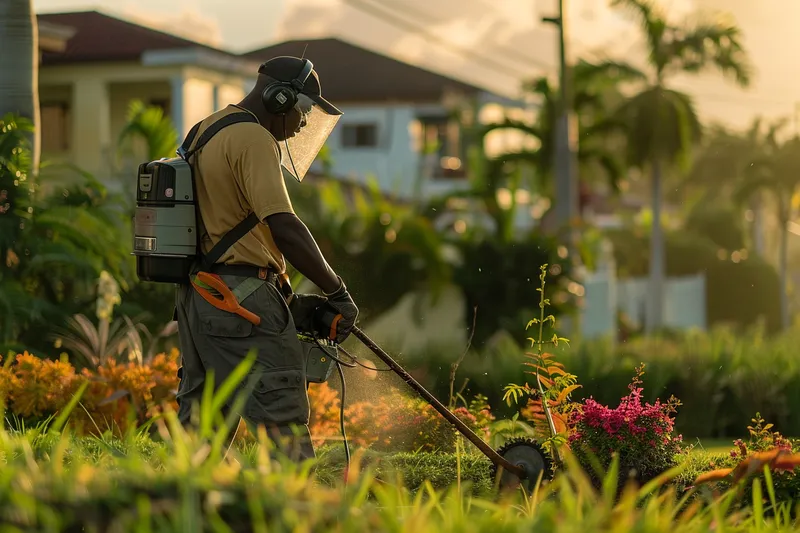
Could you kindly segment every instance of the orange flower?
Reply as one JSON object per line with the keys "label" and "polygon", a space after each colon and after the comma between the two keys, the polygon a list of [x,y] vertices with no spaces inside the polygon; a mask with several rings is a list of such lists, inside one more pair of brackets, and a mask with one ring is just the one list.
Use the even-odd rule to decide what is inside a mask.
{"label": "orange flower", "polygon": [[75,378],[74,368],[67,362],[40,359],[26,351],[21,355],[17,355],[13,367],[16,380],[10,389],[10,396],[13,402],[12,409],[14,413],[23,416],[40,416],[55,412],[69,401],[73,382]]}

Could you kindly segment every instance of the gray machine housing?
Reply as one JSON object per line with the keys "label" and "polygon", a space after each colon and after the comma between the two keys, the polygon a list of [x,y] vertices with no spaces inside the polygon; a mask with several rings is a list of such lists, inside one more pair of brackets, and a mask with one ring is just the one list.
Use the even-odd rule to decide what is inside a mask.
{"label": "gray machine housing", "polygon": [[137,181],[137,201],[134,218],[134,254],[137,259],[137,276],[145,281],[186,284],[188,274],[197,256],[198,248],[197,218],[192,173],[189,163],[180,157],[174,157],[149,162],[139,166]]}
{"label": "gray machine housing", "polygon": [[304,334],[298,333],[298,337],[306,357],[306,380],[310,383],[323,383],[328,380],[332,372],[335,359],[338,355],[338,349],[336,345],[326,339],[315,339]]}

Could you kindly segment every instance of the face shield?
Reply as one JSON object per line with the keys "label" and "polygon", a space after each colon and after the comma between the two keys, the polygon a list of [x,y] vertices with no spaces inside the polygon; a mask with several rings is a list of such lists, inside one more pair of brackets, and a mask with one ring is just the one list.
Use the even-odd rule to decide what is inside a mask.
{"label": "face shield", "polygon": [[298,97],[297,109],[303,118],[300,124],[300,130],[285,141],[288,153],[282,163],[284,167],[297,181],[301,182],[334,128],[340,119],[341,114],[329,114],[318,104],[306,95],[301,93]]}

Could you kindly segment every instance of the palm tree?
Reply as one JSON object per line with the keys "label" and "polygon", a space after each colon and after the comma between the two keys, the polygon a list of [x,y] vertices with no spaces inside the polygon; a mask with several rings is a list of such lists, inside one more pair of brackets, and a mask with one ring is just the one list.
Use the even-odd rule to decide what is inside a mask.
{"label": "palm tree", "polygon": [[[469,198],[477,201],[493,221],[495,227],[493,237],[505,241],[513,239],[514,202],[512,197],[511,207],[502,207],[497,200],[497,190],[502,187],[514,188],[525,186],[535,189],[543,196],[552,198],[555,149],[555,131],[560,101],[560,91],[550,83],[546,76],[534,80],[524,88],[539,100],[540,111],[533,123],[506,118],[498,122],[466,128],[465,134],[475,146],[469,164],[474,184],[469,190],[456,192],[434,200],[428,207],[428,212],[440,213],[451,198]],[[644,80],[642,72],[622,62],[609,61],[591,62],[581,59],[571,69],[574,87],[573,107],[578,118],[581,135],[577,156],[578,163],[584,170],[599,168],[603,172],[584,172],[583,176],[603,175],[613,190],[617,191],[624,172],[623,161],[617,155],[615,143],[622,132],[623,124],[607,111],[622,99],[618,89],[622,83]],[[536,148],[510,151],[491,158],[485,156],[483,147],[489,134],[504,130],[513,130],[535,140]],[[533,181],[525,183],[520,171],[524,167],[533,169]],[[586,177],[584,183],[593,179]]]}
{"label": "palm tree", "polygon": [[38,93],[38,66],[39,58],[38,35],[38,25],[31,0],[3,0],[0,4],[0,76],[0,118],[10,113],[16,114],[32,122],[34,127],[25,132],[30,140],[32,160],[31,173],[34,177],[38,174],[40,155],[40,111]]}
{"label": "palm tree", "polygon": [[779,272],[781,287],[780,297],[782,328],[787,329],[790,324],[788,293],[788,225],[792,216],[792,200],[800,189],[800,137],[796,136],[780,145],[773,136],[770,140],[769,151],[751,160],[747,168],[747,180],[738,192],[738,197],[742,200],[747,200],[755,193],[762,191],[771,192],[776,202],[780,234],[779,241]]}
{"label": "palm tree", "polygon": [[[609,61],[591,62],[581,59],[570,70],[573,86],[573,101],[571,107],[577,115],[580,134],[577,159],[581,166],[597,165],[602,169],[612,189],[617,190],[623,174],[623,165],[611,147],[614,135],[622,134],[623,124],[609,109],[621,100],[619,89],[621,84],[645,80],[644,74],[624,62]],[[534,165],[538,174],[543,177],[542,184],[551,190],[555,152],[555,130],[560,108],[560,91],[545,77],[534,80],[527,88],[541,101],[541,110],[534,125],[530,125],[518,121],[508,120],[487,125],[482,133],[484,137],[493,131],[501,129],[513,129],[536,138],[541,146],[538,150],[513,152],[499,155],[494,161],[521,161]]]}
{"label": "palm tree", "polygon": [[[701,151],[693,162],[691,170],[681,183],[679,196],[683,201],[694,190],[697,194],[692,203],[701,209],[710,202],[735,202],[740,191],[749,178],[748,170],[752,162],[772,149],[776,144],[776,136],[786,124],[786,119],[765,125],[763,119],[756,117],[745,132],[732,131],[722,126],[713,126],[707,134]],[[754,216],[751,235],[753,246],[757,254],[763,256],[766,252],[764,233],[764,210],[761,196],[762,192],[757,190],[746,198],[747,206]]]}
{"label": "palm tree", "polygon": [[644,172],[652,172],[652,188],[653,220],[650,259],[650,308],[647,314],[646,331],[651,332],[661,327],[663,320],[665,266],[663,230],[661,226],[662,182],[664,170],[678,163],[687,164],[692,145],[701,139],[701,126],[691,97],[668,87],[668,78],[680,73],[696,74],[708,69],[716,69],[744,88],[750,82],[750,70],[741,41],[741,31],[735,24],[712,21],[679,26],[667,22],[665,13],[651,0],[612,0],[612,6],[625,8],[631,11],[644,32],[647,50],[648,66],[647,81],[643,90],[625,102],[620,109],[620,115],[628,126],[628,163]]}

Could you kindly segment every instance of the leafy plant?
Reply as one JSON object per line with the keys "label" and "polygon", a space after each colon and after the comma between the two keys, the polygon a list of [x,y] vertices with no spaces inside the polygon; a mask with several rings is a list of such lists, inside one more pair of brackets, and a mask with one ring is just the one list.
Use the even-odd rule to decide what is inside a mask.
{"label": "leafy plant", "polygon": [[55,325],[64,324],[67,317],[86,311],[94,300],[94,284],[101,272],[106,270],[125,288],[125,281],[133,265],[126,242],[119,237],[126,234],[127,221],[120,210],[119,198],[109,194],[106,188],[92,176],[79,171],[65,175],[45,172],[48,165],[44,165],[35,185],[27,179],[30,160],[29,147],[20,131],[28,124],[12,116],[5,117],[0,132],[0,196],[6,197],[0,217],[0,350],[14,349],[19,352],[32,347],[42,350],[48,348],[42,344],[49,336],[41,334]]}
{"label": "leafy plant", "polygon": [[385,198],[374,181],[365,188],[343,184],[330,180],[309,187],[289,184],[291,194],[297,211],[311,231],[328,261],[335,264],[356,298],[365,318],[375,316],[390,308],[407,293],[418,290],[428,291],[434,295],[450,280],[452,268],[439,235],[429,220],[419,215],[409,206]]}
{"label": "leafy plant", "polygon": [[528,338],[532,346],[536,346],[538,352],[525,354],[530,361],[522,364],[535,370],[526,372],[536,377],[536,386],[511,384],[505,387],[504,399],[509,405],[525,397],[529,397],[529,415],[540,430],[544,426],[547,437],[543,442],[557,462],[561,461],[559,448],[567,442],[569,430],[567,417],[573,406],[568,400],[572,392],[580,387],[577,383],[577,377],[565,371],[563,364],[553,361],[553,355],[544,353],[542,348],[546,344],[551,344],[557,347],[559,342],[568,344],[569,340],[559,336],[554,332],[551,339],[545,341],[543,337],[545,324],[550,324],[554,329],[556,321],[554,315],[545,316],[545,309],[551,302],[545,295],[545,282],[548,264],[540,267],[540,300],[539,304],[540,316],[529,321],[525,329],[538,324],[538,339]]}
{"label": "leafy plant", "polygon": [[0,371],[0,395],[9,413],[25,424],[33,424],[46,420],[62,411],[76,392],[85,384],[86,390],[81,399],[79,407],[72,416],[73,427],[80,433],[98,435],[110,431],[120,434],[130,428],[145,424],[152,417],[160,413],[165,404],[175,405],[174,398],[178,382],[177,374],[179,353],[175,350],[168,354],[158,354],[147,364],[127,363],[119,364],[113,359],[107,359],[91,370],[87,368],[78,373],[65,357],[58,360],[43,359],[27,352],[7,359]]}
{"label": "leafy plant", "polygon": [[81,358],[93,371],[111,359],[120,359],[134,361],[138,364],[150,361],[155,354],[160,340],[176,333],[178,324],[171,321],[154,337],[139,318],[132,319],[126,315],[111,321],[114,306],[121,303],[118,284],[107,272],[102,271],[98,283],[98,296],[96,302],[96,314],[99,322],[96,327],[84,314],[77,314],[67,320],[67,329],[57,327],[51,336],[55,341],[57,347],[63,347]]}
{"label": "leafy plant", "polygon": [[119,135],[120,151],[133,150],[132,144],[137,140],[144,141],[146,148],[146,159],[151,160],[174,156],[178,143],[178,134],[169,117],[165,116],[162,108],[157,106],[147,106],[140,99],[130,101],[126,119],[126,123]]}

